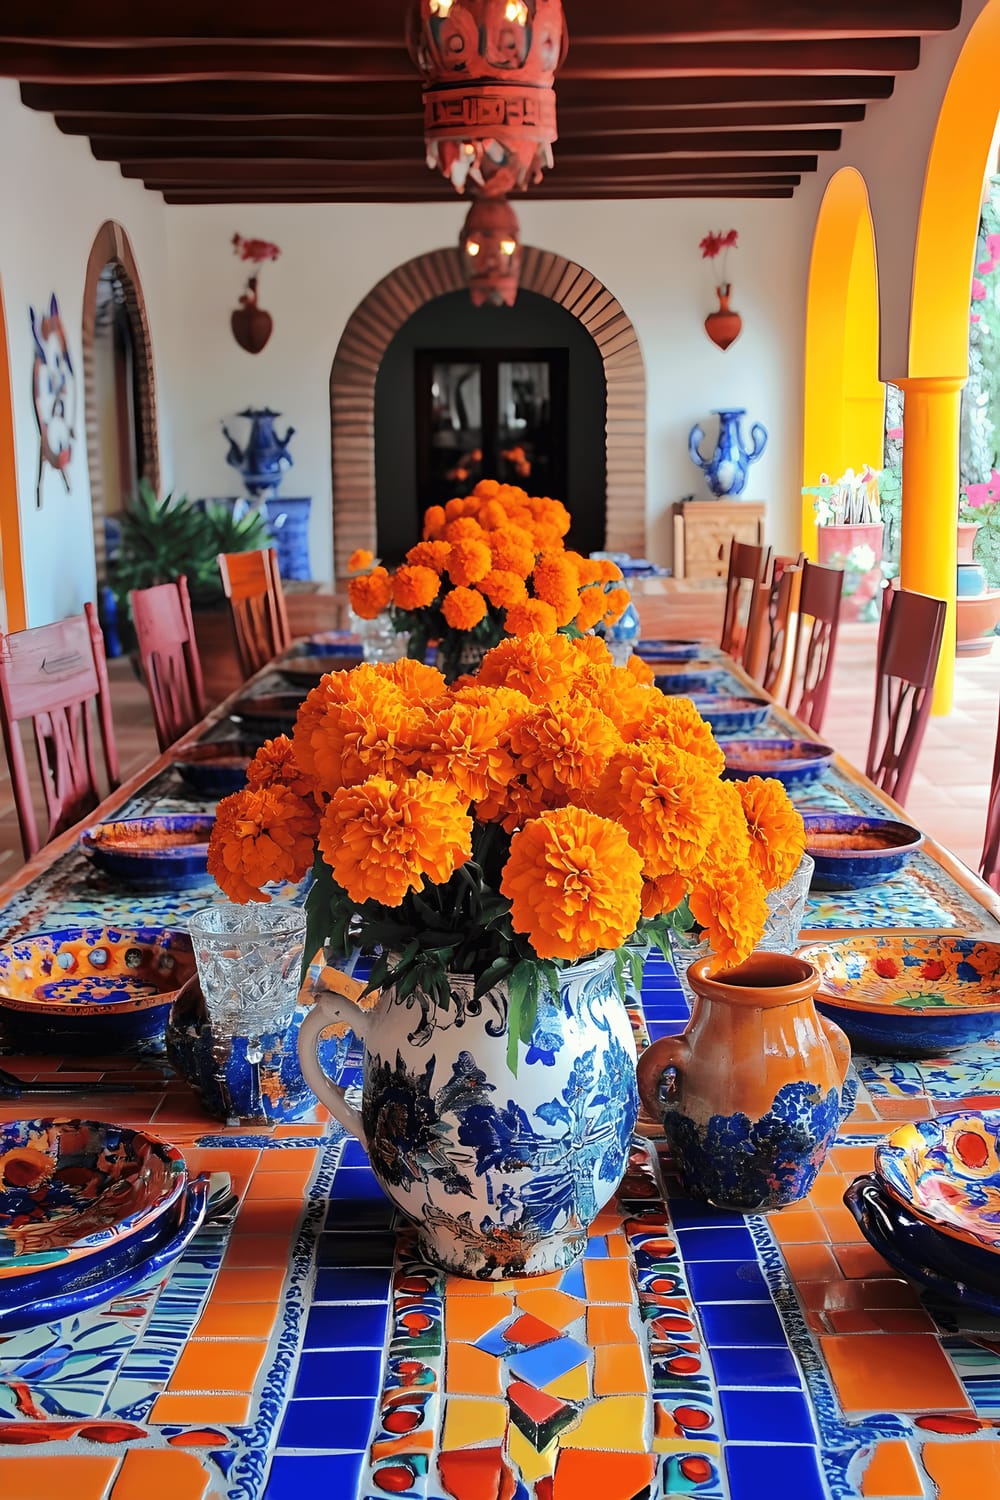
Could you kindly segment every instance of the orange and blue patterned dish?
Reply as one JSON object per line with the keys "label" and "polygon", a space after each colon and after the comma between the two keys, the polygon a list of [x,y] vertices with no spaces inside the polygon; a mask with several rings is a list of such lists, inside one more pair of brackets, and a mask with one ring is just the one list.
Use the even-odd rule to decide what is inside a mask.
{"label": "orange and blue patterned dish", "polygon": [[216,800],[245,787],[247,766],[258,748],[257,742],[235,739],[231,740],[211,741],[185,747],[174,752],[172,766],[187,786],[201,797]]}
{"label": "orange and blue patterned dish", "polygon": [[787,789],[801,788],[819,782],[828,770],[835,752],[832,747],[814,741],[789,738],[763,738],[728,740],[725,747],[725,778],[745,780],[753,776],[778,779]]}
{"label": "orange and blue patterned dish", "polygon": [[888,1056],[932,1056],[995,1036],[1000,1029],[1000,942],[940,934],[912,935],[858,933],[847,939],[807,945],[798,954],[818,967],[822,980],[814,1002],[820,1011],[838,1023],[851,1039],[865,1050]]}
{"label": "orange and blue patterned dish", "polygon": [[156,815],[134,819],[107,822],[93,826],[81,835],[81,844],[98,868],[133,887],[179,889],[207,882],[208,843],[215,821],[214,814],[177,813]]}
{"label": "orange and blue patterned dish", "polygon": [[701,717],[706,720],[716,735],[747,735],[759,729],[768,717],[770,706],[766,700],[756,698],[706,694],[702,695],[695,694],[692,700]]}
{"label": "orange and blue patterned dish", "polygon": [[128,929],[95,927],[65,929],[23,937],[0,946],[0,1014],[9,1037],[25,1049],[46,1052],[108,1051],[164,1035],[167,1017],[176,992],[196,971],[190,936],[183,932],[151,928]]}
{"label": "orange and blue patterned dish", "polygon": [[[875,1172],[888,1191],[905,1209],[941,1233],[1000,1257],[1000,1160],[998,1156],[999,1111],[964,1111],[945,1114],[899,1127],[875,1151]],[[994,1262],[994,1276],[1000,1269],[1000,1260]]]}
{"label": "orange and blue patterned dish", "polygon": [[924,839],[918,829],[897,820],[854,814],[818,812],[803,814],[806,833],[806,852],[812,857],[815,867],[811,884],[814,890],[839,891],[858,889],[887,880],[899,872],[922,846]]}
{"label": "orange and blue patterned dish", "polygon": [[182,1152],[157,1137],[117,1125],[77,1119],[43,1119],[0,1124],[0,1281],[35,1273],[48,1266],[75,1261],[85,1264],[86,1258],[113,1242],[120,1244],[168,1211],[180,1196],[188,1180]]}

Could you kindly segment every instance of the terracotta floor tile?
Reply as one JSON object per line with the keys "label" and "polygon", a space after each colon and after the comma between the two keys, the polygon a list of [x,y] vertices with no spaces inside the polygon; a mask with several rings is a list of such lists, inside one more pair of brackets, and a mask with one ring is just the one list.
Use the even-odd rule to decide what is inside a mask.
{"label": "terracotta floor tile", "polygon": [[187,1392],[242,1393],[251,1392],[267,1348],[266,1342],[210,1340],[200,1339],[188,1342],[183,1349],[167,1388],[171,1392]]}
{"label": "terracotta floor tile", "polygon": [[220,1303],[212,1299],[194,1329],[193,1337],[197,1339],[260,1339],[269,1337],[276,1319],[280,1314],[280,1307],[273,1303]]}
{"label": "terracotta floor tile", "polygon": [[238,1229],[232,1236],[222,1264],[226,1269],[239,1268],[262,1268],[287,1267],[291,1259],[294,1244],[287,1235],[271,1235],[239,1234]]}
{"label": "terracotta floor tile", "polygon": [[101,1500],[108,1494],[111,1481],[118,1468],[120,1460],[118,1456],[36,1456],[25,1458],[5,1456],[0,1463],[0,1489],[6,1500],[53,1500],[57,1497],[72,1496],[72,1500]]}
{"label": "terracotta floor tile", "polygon": [[864,1471],[859,1492],[867,1500],[902,1500],[902,1497],[921,1497],[925,1492],[912,1454],[907,1444],[901,1441],[883,1441],[878,1444]]}
{"label": "terracotta floor tile", "polygon": [[862,1243],[864,1238],[857,1223],[846,1206],[823,1208],[822,1217],[830,1239],[836,1244]]}
{"label": "terracotta floor tile", "polygon": [[449,1343],[447,1349],[447,1388],[449,1395],[454,1394],[476,1396],[502,1396],[501,1384],[502,1364],[498,1357],[477,1348],[472,1344],[455,1341]]}
{"label": "terracotta floor tile", "polygon": [[824,1170],[818,1176],[808,1197],[809,1206],[818,1209],[829,1207],[840,1207],[843,1203],[843,1194],[852,1179],[838,1172]]}
{"label": "terracotta floor tile", "polygon": [[591,1345],[626,1343],[635,1337],[628,1306],[612,1305],[588,1307],[586,1317],[587,1341]]}
{"label": "terracotta floor tile", "polygon": [[871,1172],[874,1166],[874,1148],[858,1146],[837,1146],[830,1152],[830,1160],[835,1171],[851,1180],[859,1174]]}
{"label": "terracotta floor tile", "polygon": [[839,1269],[829,1246],[791,1243],[782,1247],[785,1260],[789,1270],[796,1283],[817,1282],[823,1283],[840,1275]]}
{"label": "terracotta floor tile", "polygon": [[891,1277],[897,1279],[899,1273],[867,1243],[860,1244],[834,1245],[834,1254],[845,1276],[852,1278]]}
{"label": "terracotta floor tile", "polygon": [[845,1413],[890,1410],[900,1412],[965,1411],[970,1409],[970,1402],[943,1349],[935,1338],[920,1334],[871,1334],[863,1337],[834,1335],[820,1337],[820,1343]]}
{"label": "terracotta floor tile", "polygon": [[300,1201],[304,1199],[306,1186],[308,1181],[308,1173],[283,1171],[263,1173],[255,1172],[246,1190],[246,1199],[251,1202],[266,1198],[281,1200]]}
{"label": "terracotta floor tile", "polygon": [[783,1245],[787,1243],[823,1243],[830,1240],[823,1220],[815,1210],[791,1208],[768,1214],[768,1224],[777,1241]]}
{"label": "terracotta floor tile", "polygon": [[300,1223],[306,1205],[293,1202],[255,1202],[243,1202],[239,1210],[234,1231],[234,1237],[241,1235],[282,1235],[290,1242]]}
{"label": "terracotta floor tile", "polygon": [[[154,1423],[196,1423],[200,1426],[210,1424],[242,1424],[248,1420],[252,1398],[248,1395],[173,1394],[167,1393],[156,1398],[149,1419]],[[74,1491],[72,1500],[90,1500]]]}
{"label": "terracotta floor tile", "polygon": [[126,1453],[112,1492],[112,1500],[202,1500],[212,1478],[196,1454],[172,1449],[149,1451],[134,1449]]}
{"label": "terracotta floor tile", "polygon": [[257,1172],[270,1173],[279,1172],[300,1174],[303,1180],[307,1180],[315,1166],[318,1155],[317,1149],[310,1147],[265,1150],[261,1153],[257,1168]]}
{"label": "terracotta floor tile", "polygon": [[649,1381],[644,1354],[635,1340],[631,1343],[601,1345],[596,1350],[593,1383],[593,1390],[596,1397],[624,1394],[641,1394],[649,1389]]}
{"label": "terracotta floor tile", "polygon": [[921,1454],[924,1465],[937,1487],[937,1500],[986,1500],[1000,1493],[1000,1441],[988,1440],[979,1442],[952,1443],[933,1441],[924,1443]]}

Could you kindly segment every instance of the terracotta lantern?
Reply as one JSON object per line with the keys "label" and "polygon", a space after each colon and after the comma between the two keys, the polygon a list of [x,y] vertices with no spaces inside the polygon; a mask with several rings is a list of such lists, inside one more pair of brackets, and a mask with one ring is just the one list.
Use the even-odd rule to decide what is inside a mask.
{"label": "terracotta lantern", "polygon": [[517,295],[522,257],[519,222],[514,211],[505,198],[481,198],[473,203],[461,231],[459,242],[462,258],[462,269],[474,306],[486,304],[513,306]]}
{"label": "terracotta lantern", "polygon": [[408,15],[407,45],[423,77],[424,127],[428,166],[443,173],[460,193],[472,182],[481,196],[499,197],[539,181],[544,169],[553,165],[552,144],[557,139],[554,76],[566,53],[567,36],[561,0],[415,0]]}

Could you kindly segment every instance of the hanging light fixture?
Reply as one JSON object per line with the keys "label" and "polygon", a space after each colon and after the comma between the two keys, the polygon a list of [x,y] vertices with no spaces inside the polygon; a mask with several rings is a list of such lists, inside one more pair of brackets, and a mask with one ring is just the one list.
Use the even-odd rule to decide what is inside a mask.
{"label": "hanging light fixture", "polygon": [[459,241],[464,276],[474,305],[479,306],[485,304],[513,306],[517,295],[522,257],[519,222],[514,211],[505,198],[478,198],[472,205],[461,231]]}
{"label": "hanging light fixture", "polygon": [[544,169],[553,165],[552,144],[557,139],[554,76],[566,53],[567,36],[561,0],[414,0],[408,16],[407,45],[423,77],[424,126],[428,166],[443,173],[460,193],[470,181],[482,196],[497,197],[540,181]]}

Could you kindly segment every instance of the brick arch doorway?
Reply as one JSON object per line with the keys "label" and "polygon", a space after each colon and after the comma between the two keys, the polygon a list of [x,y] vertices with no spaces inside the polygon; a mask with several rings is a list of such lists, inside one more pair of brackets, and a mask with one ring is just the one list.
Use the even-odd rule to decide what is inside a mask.
{"label": "brick arch doorway", "polygon": [[[343,577],[347,557],[357,548],[376,549],[375,388],[379,366],[392,338],[415,311],[436,297],[464,287],[458,248],[428,252],[395,268],[368,293],[349,318],[337,347],[330,378],[334,550],[337,575]],[[550,298],[574,315],[595,341],[603,361],[606,384],[606,548],[644,556],[646,548],[645,490],[646,388],[644,365],[636,330],[614,295],[589,271],[566,257],[528,246],[524,252],[520,286]]]}
{"label": "brick arch doorway", "polygon": [[[156,490],[160,484],[154,365],[151,336],[142,287],[131,243],[122,225],[108,220],[99,228],[88,258],[83,301],[82,344],[86,441],[97,571],[100,581],[106,576],[106,518],[118,512],[139,478],[146,478]],[[122,450],[108,463],[109,446]]]}

